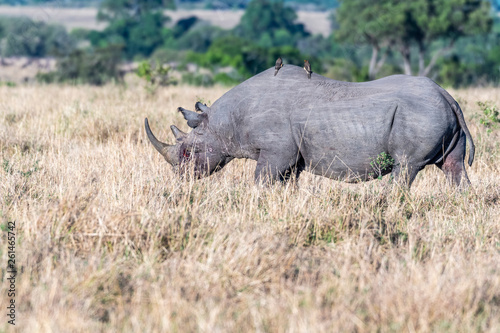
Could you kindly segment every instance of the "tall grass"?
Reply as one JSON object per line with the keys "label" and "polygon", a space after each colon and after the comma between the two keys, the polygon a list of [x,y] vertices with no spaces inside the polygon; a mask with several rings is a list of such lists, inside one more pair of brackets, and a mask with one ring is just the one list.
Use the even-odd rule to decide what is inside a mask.
{"label": "tall grass", "polygon": [[[383,179],[354,186],[304,173],[297,185],[258,187],[253,184],[254,161],[237,160],[212,177],[196,181],[178,177],[149,143],[143,130],[143,119],[147,116],[155,133],[161,140],[174,143],[168,126],[174,124],[187,131],[186,123],[176,109],[179,105],[190,109],[199,98],[213,102],[225,92],[222,88],[169,87],[151,96],[139,88],[44,86],[0,87],[0,223],[4,230],[8,221],[16,221],[18,277],[16,283],[17,329],[28,332],[47,331],[59,332],[108,330],[134,332],[166,331],[181,332],[251,331],[274,332],[353,331],[450,331],[500,332],[500,128],[487,133],[480,122],[481,112],[476,101],[491,101],[500,106],[500,89],[487,88],[455,91],[476,144],[476,161],[468,171],[473,187],[463,194],[447,184],[443,173],[432,165],[419,174],[409,193]],[[1,309],[6,309],[6,233],[2,231],[2,280]],[[12,329],[2,311],[0,331]]]}

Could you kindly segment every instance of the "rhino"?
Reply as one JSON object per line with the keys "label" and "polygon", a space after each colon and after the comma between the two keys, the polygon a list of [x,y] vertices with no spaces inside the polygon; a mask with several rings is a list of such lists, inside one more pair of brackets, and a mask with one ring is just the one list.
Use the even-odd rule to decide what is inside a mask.
{"label": "rhino", "polygon": [[189,165],[197,178],[207,176],[221,169],[233,159],[242,158],[256,160],[255,178],[257,182],[285,181],[298,178],[304,169],[314,174],[349,182],[367,181],[390,173],[395,181],[410,187],[418,172],[428,165],[434,164],[444,172],[448,180],[459,187],[470,185],[465,168],[466,140],[470,143],[468,165],[473,165],[475,147],[459,105],[449,93],[429,78],[395,75],[368,82],[355,83],[338,81],[313,73],[309,80],[301,67],[286,64],[275,77],[273,66],[231,89],[210,106],[197,101],[194,111],[179,108],[192,131],[186,134],[172,124],[171,128],[177,144],[169,145],[158,140],[151,131],[147,117],[145,121],[145,130],[151,143],[167,162],[182,172]]}

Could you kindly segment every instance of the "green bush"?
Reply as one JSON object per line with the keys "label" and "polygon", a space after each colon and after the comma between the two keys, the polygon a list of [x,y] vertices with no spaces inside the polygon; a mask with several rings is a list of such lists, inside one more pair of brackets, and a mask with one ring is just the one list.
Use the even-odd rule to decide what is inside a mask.
{"label": "green bush", "polygon": [[107,27],[102,31],[94,31],[89,34],[89,38],[92,45],[99,47],[114,45],[123,47],[124,54],[128,59],[132,59],[137,56],[149,57],[156,49],[163,45],[165,40],[169,38],[170,30],[164,27],[165,23],[169,20],[162,13],[156,12],[147,12],[138,18],[122,18],[111,21]]}
{"label": "green bush", "polygon": [[290,7],[286,6],[281,1],[263,0],[251,0],[241,19],[239,24],[235,29],[236,34],[244,38],[254,41],[260,46],[264,47],[288,45],[295,46],[298,40],[309,35],[302,24],[295,23],[297,16],[296,12]]}
{"label": "green bush", "polygon": [[483,102],[479,101],[477,103],[480,108],[482,113],[479,120],[482,125],[487,129],[488,134],[492,132],[492,130],[498,127],[500,123],[500,114],[497,106],[490,102]]}
{"label": "green bush", "polygon": [[[195,63],[202,67],[210,69],[214,72],[218,72],[218,69],[222,67],[231,67],[235,69],[239,76],[239,78],[234,77],[234,79],[243,80],[268,68],[274,66],[276,59],[281,56],[286,64],[293,64],[302,66],[303,62],[307,57],[301,54],[299,50],[292,46],[287,46],[267,48],[260,47],[256,44],[244,39],[233,36],[227,36],[215,40],[205,54],[190,52],[187,53],[186,61]],[[319,65],[320,61],[315,58],[308,58],[312,61]],[[321,71],[321,66],[318,66],[318,71]]]}
{"label": "green bush", "polygon": [[184,73],[182,76],[182,82],[192,85],[199,86],[207,86],[205,87],[213,86],[214,82],[214,80],[212,76],[208,74],[188,73]]}
{"label": "green bush", "polygon": [[227,86],[233,86],[238,84],[242,81],[232,76],[227,73],[219,73],[215,75],[213,79],[215,83],[216,83]]}
{"label": "green bush", "polygon": [[171,67],[157,62],[153,63],[149,61],[142,61],[139,65],[136,71],[137,76],[143,79],[146,83],[145,87],[148,93],[152,94],[156,93],[157,88],[161,86],[166,86],[177,83],[169,75]]}
{"label": "green bush", "polygon": [[57,63],[57,67],[56,71],[37,75],[37,79],[41,82],[49,83],[56,82],[67,82],[75,84],[81,84],[102,85],[111,81],[122,81],[122,76],[118,67],[121,56],[121,47],[110,46],[108,47],[84,50],[80,49],[74,51],[67,56],[59,59]]}
{"label": "green bush", "polygon": [[72,36],[68,34],[63,26],[57,25],[53,25],[38,21],[34,21],[24,16],[19,18],[0,18],[0,25],[2,26],[3,34],[6,36],[2,52],[6,56],[24,56],[36,58],[51,56],[67,55],[75,49],[77,40]]}

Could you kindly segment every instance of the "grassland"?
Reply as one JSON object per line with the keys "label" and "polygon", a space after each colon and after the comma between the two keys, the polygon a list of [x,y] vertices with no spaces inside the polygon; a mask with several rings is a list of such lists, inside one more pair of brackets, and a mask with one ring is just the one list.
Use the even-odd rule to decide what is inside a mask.
{"label": "grassland", "polygon": [[140,87],[0,86],[0,205],[2,286],[0,331],[12,331],[6,317],[6,227],[8,221],[16,221],[16,262],[19,273],[16,280],[17,330],[28,332],[151,331],[198,332],[308,332],[319,331],[500,332],[500,129],[494,128],[487,133],[477,101],[490,101],[500,106],[500,89],[487,88],[452,91],[462,106],[476,145],[476,161],[468,171],[473,187],[464,194],[447,185],[443,174],[433,165],[419,174],[409,194],[384,179],[356,185],[350,185],[304,173],[297,185],[258,187],[253,184],[254,161],[237,160],[216,175],[197,181],[178,177],[148,142],[143,129],[143,119],[147,115],[156,134],[165,141],[174,142],[168,126],[174,124],[187,131],[185,122],[175,110],[179,106],[191,107],[198,98],[214,102],[226,89],[220,88],[170,87],[151,96]]}

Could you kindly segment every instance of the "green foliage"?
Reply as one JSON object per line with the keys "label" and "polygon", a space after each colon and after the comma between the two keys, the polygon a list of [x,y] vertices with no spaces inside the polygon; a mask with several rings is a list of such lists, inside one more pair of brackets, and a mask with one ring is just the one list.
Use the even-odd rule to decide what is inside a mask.
{"label": "green foliage", "polygon": [[362,82],[368,80],[368,69],[366,66],[360,67],[352,61],[348,59],[339,58],[334,60],[331,64],[329,64],[327,72],[326,71],[325,76],[336,80],[354,82]]}
{"label": "green foliage", "polygon": [[148,61],[142,61],[139,65],[136,71],[137,76],[143,79],[146,84],[145,88],[150,94],[154,94],[159,86],[166,86],[175,83],[169,76],[170,67],[157,62],[153,65]]}
{"label": "green foliage", "polygon": [[19,171],[19,172],[23,177],[28,178],[34,173],[38,171],[39,170],[39,166],[38,165],[39,161],[37,160],[36,160],[33,165],[33,167],[26,171]]}
{"label": "green foliage", "polygon": [[172,30],[174,38],[178,38],[184,34],[190,29],[197,23],[200,21],[196,16],[189,16],[191,17],[184,18],[179,20],[175,25]]}
{"label": "green foliage", "polygon": [[5,172],[10,175],[11,173],[12,175],[12,167],[8,164],[10,164],[10,161],[4,158],[3,160],[2,167]]}
{"label": "green foliage", "polygon": [[4,85],[8,87],[15,87],[17,86],[15,82],[9,81],[1,82],[0,80],[0,86],[3,86]]}
{"label": "green foliage", "polygon": [[[336,79],[350,81],[362,81],[401,72],[402,65],[406,72],[419,67],[418,75],[432,76],[440,84],[457,87],[480,83],[500,83],[500,19],[496,20],[495,33],[483,34],[491,30],[492,20],[488,12],[490,5],[486,0],[419,0],[411,1],[389,0],[339,0],[340,6],[331,16],[334,33],[328,37],[309,34],[302,24],[297,24],[296,9],[335,8],[338,1],[322,0],[245,0],[233,1],[187,0],[183,1],[165,0],[101,0],[97,19],[108,23],[103,31],[75,29],[69,34],[62,28],[26,19],[0,19],[0,50],[3,56],[61,57],[63,64],[57,71],[38,75],[40,81],[51,82],[67,81],[100,84],[109,80],[119,80],[118,71],[113,68],[99,79],[97,73],[86,74],[76,66],[76,58],[88,63],[87,54],[100,53],[105,49],[122,48],[121,57],[130,60],[150,59],[150,64],[175,62],[179,71],[188,69],[192,72],[182,75],[184,82],[201,85],[223,84],[232,85],[274,65],[276,58],[281,56],[286,64],[302,65],[304,59],[309,59],[315,72]],[[164,15],[163,10],[176,4],[182,6],[187,2],[199,8],[201,3],[220,8],[247,8],[238,26],[231,31],[208,25],[194,16],[183,18],[167,29],[169,18]],[[76,45],[84,45],[85,39],[90,42],[92,49],[74,52]],[[451,44],[453,46],[451,56],[446,53]],[[84,76],[81,80],[75,78],[76,72]],[[65,4],[76,3],[81,0],[68,0]],[[22,0],[29,4],[37,0]]]}
{"label": "green foliage", "polygon": [[298,40],[309,35],[302,24],[296,24],[297,15],[293,9],[284,5],[282,1],[260,0],[252,0],[249,4],[239,24],[235,30],[238,35],[255,42],[260,46],[264,47],[290,45],[295,45]]}
{"label": "green foliage", "polygon": [[[188,53],[186,61],[193,62],[203,67],[211,69],[216,72],[219,68],[226,67],[231,67],[235,69],[239,77],[233,76],[231,80],[235,80],[240,81],[258,73],[270,67],[274,66],[276,60],[280,55],[285,63],[302,64],[305,57],[299,50],[293,47],[289,46],[266,48],[261,47],[249,41],[233,36],[216,39],[205,54],[194,53],[192,52]],[[228,82],[227,77],[222,80]],[[222,75],[217,78],[223,79]]]}
{"label": "green foliage", "polygon": [[181,35],[176,39],[172,38],[168,40],[165,40],[164,44],[166,48],[182,50],[190,50],[196,52],[206,52],[214,40],[224,37],[229,36],[230,32],[217,27],[208,25],[205,23],[199,22]]}
{"label": "green foliage", "polygon": [[98,15],[99,20],[109,22],[108,26],[102,31],[94,31],[88,36],[93,46],[98,46],[121,45],[124,50],[124,55],[129,59],[139,56],[148,57],[169,38],[172,33],[169,29],[165,28],[165,24],[169,21],[168,17],[164,16],[162,9],[173,7],[174,1],[152,0],[104,0],[101,5]]}
{"label": "green foliage", "polygon": [[99,46],[120,45],[123,47],[125,56],[130,59],[138,55],[147,57],[151,55],[153,51],[162,45],[169,36],[170,30],[164,27],[165,23],[169,20],[160,12],[145,12],[138,18],[134,17],[122,18],[118,18],[110,22],[108,26],[101,32],[95,31],[89,34],[89,38],[93,46]]}
{"label": "green foliage", "polygon": [[133,18],[136,19],[140,19],[145,14],[152,12],[160,11],[164,9],[175,9],[175,0],[102,0],[97,17],[98,20],[112,22],[118,20]]}
{"label": "green foliage", "polygon": [[370,162],[370,164],[373,169],[376,173],[377,179],[381,179],[383,174],[387,171],[391,170],[395,162],[395,161],[391,156],[391,155],[385,152],[382,152],[375,158]]}
{"label": "green foliage", "polygon": [[1,29],[6,37],[2,52],[6,56],[24,56],[36,58],[51,56],[66,55],[75,49],[76,45],[76,39],[69,35],[63,26],[49,24],[39,21],[34,21],[28,18],[20,17],[22,18],[1,18],[0,23]]}
{"label": "green foliage", "polygon": [[477,103],[480,108],[482,112],[479,120],[482,125],[487,128],[487,134],[491,133],[492,129],[497,128],[500,123],[499,111],[496,105],[491,102],[483,102],[479,101]]}
{"label": "green foliage", "polygon": [[225,86],[232,86],[237,85],[241,81],[236,78],[232,76],[227,73],[224,73],[220,72],[222,73],[217,73],[214,77],[214,82]]}
{"label": "green foliage", "polygon": [[235,9],[242,9],[246,7],[248,3],[248,0],[206,0],[205,3],[205,7],[208,9],[222,10]]}
{"label": "green foliage", "polygon": [[56,71],[45,73],[39,73],[37,77],[39,81],[48,83],[55,82],[67,82],[75,84],[81,84],[102,85],[110,81],[121,81],[121,74],[118,67],[121,56],[121,48],[116,46],[110,46],[108,47],[84,50],[80,49],[74,51],[67,56],[59,59]]}
{"label": "green foliage", "polygon": [[332,22],[334,19],[339,28],[335,33],[337,40],[342,42],[359,43],[370,43],[384,40],[391,37],[402,18],[400,16],[394,17],[394,9],[389,0],[374,1],[368,0],[340,0],[340,5],[334,16],[331,16]]}
{"label": "green foliage", "polygon": [[187,72],[182,75],[182,82],[192,85],[199,86],[211,86],[215,83],[212,76],[208,74],[204,74],[194,73]]}
{"label": "green foliage", "polygon": [[336,0],[284,0],[285,3],[293,6],[299,8],[305,7],[307,9],[321,10],[325,10],[332,9],[338,7],[338,1]]}
{"label": "green foliage", "polygon": [[480,36],[482,35],[467,37],[462,39],[455,45],[455,50],[450,57],[444,58],[437,62],[437,67],[439,70],[436,81],[445,86],[462,87],[478,84],[485,84],[489,83],[498,84],[500,80],[500,41],[500,35],[494,33],[487,36]]}
{"label": "green foliage", "polygon": [[335,19],[339,25],[339,30],[335,33],[339,41],[355,43],[366,43],[371,44],[374,50],[373,57],[383,47],[388,47],[401,53],[407,75],[411,73],[411,61],[412,45],[418,53],[419,61],[419,75],[428,75],[435,62],[430,57],[431,46],[437,41],[447,41],[435,52],[443,52],[461,37],[490,31],[492,22],[489,12],[490,8],[490,2],[481,0],[417,0],[413,1],[381,0],[374,2],[370,0],[342,0]]}

